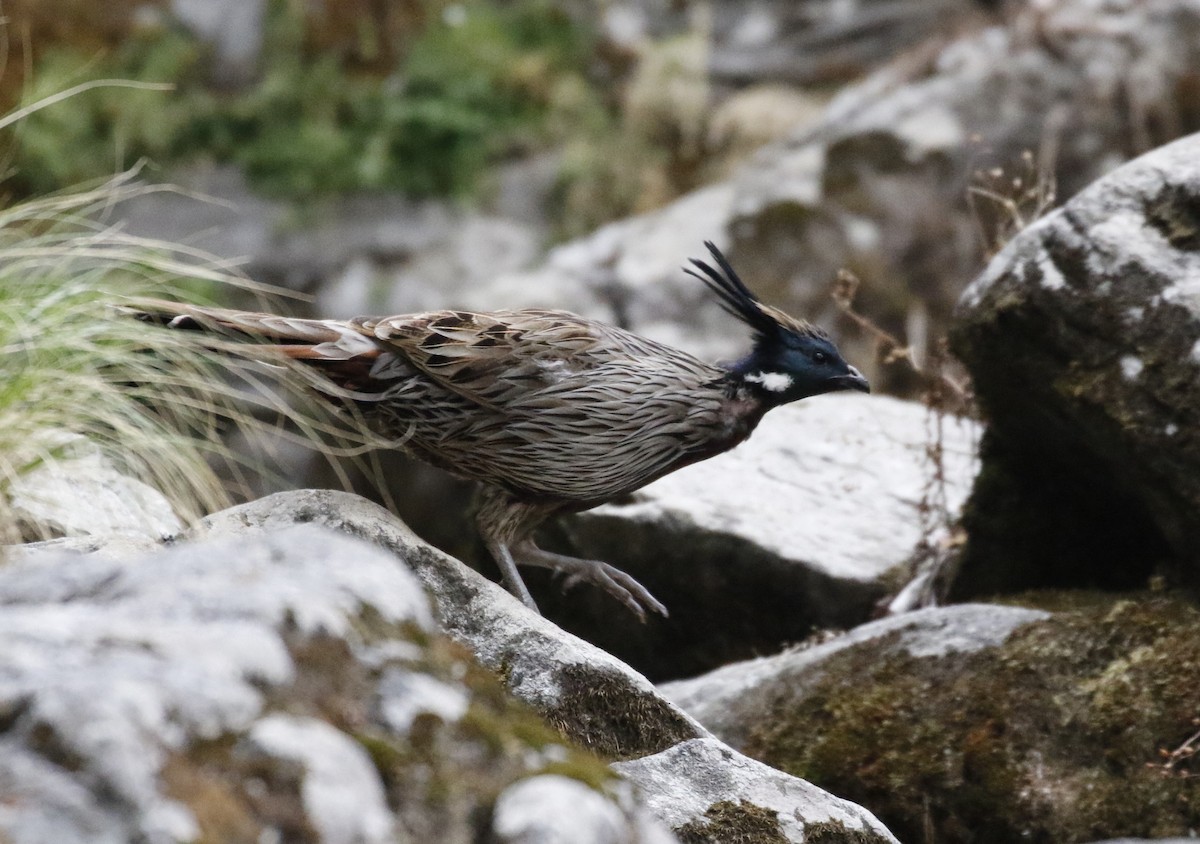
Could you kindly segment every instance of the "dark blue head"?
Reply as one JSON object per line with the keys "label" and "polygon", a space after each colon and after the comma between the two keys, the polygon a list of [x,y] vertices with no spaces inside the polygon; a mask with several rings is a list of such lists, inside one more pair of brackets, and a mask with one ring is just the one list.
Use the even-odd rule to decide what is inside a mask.
{"label": "dark blue head", "polygon": [[773,406],[820,394],[840,390],[869,391],[869,384],[859,371],[847,363],[827,335],[817,327],[761,303],[741,281],[720,251],[709,241],[706,245],[720,270],[693,258],[692,263],[701,273],[685,268],[686,272],[698,278],[717,294],[724,309],[748,325],[754,333],[754,346],[751,353],[732,367],[731,374]]}

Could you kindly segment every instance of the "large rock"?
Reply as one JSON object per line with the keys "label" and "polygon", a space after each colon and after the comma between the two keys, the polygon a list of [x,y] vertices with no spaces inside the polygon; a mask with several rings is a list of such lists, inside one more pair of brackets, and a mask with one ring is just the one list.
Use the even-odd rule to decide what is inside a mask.
{"label": "large rock", "polygon": [[824,841],[851,844],[880,841],[884,831],[867,812],[804,781],[746,757],[712,737],[688,740],[657,754],[614,764],[613,768],[637,785],[648,806],[679,833],[684,841],[723,843],[731,841],[796,842]]}
{"label": "large rock", "polygon": [[[316,523],[364,539],[401,557],[415,572],[430,593],[440,625],[502,679],[509,691],[573,741],[621,764],[612,766],[645,793],[648,807],[692,842],[724,842],[733,831],[758,830],[764,841],[806,841],[821,833],[829,841],[880,842],[894,840],[867,810],[751,761],[715,740],[691,718],[660,696],[646,679],[616,659],[531,612],[499,586],[416,538],[403,524],[382,508],[350,494],[327,491],[303,491],[276,495],[214,515],[197,527],[197,535],[246,537],[300,523]],[[520,823],[521,813],[509,806],[504,827],[519,841],[518,829],[556,828],[557,820],[548,817],[544,825]],[[601,824],[611,812],[593,813]],[[527,801],[512,796],[519,807]]]}
{"label": "large rock", "polygon": [[934,658],[956,653],[968,653],[998,646],[1023,625],[1049,617],[1047,613],[1023,608],[966,604],[941,608],[928,608],[864,624],[821,643],[726,666],[696,678],[662,684],[659,690],[734,747],[744,747],[768,717],[781,697],[796,698],[805,695],[838,664],[834,658],[853,648],[872,648],[882,661],[894,653],[917,658]]}
{"label": "large rock", "polygon": [[541,616],[526,610],[502,587],[420,540],[401,522],[379,506],[351,494],[313,490],[273,495],[208,517],[197,526],[192,535],[206,537],[252,535],[297,524],[315,523],[367,540],[403,558],[431,593],[442,628],[469,647],[481,662],[504,677],[510,691],[580,743],[617,758],[657,752],[685,739],[705,735],[704,730],[687,716],[658,697],[650,683],[613,656],[566,633]]}
{"label": "large rock", "polygon": [[620,609],[605,595],[581,587],[563,597],[551,579],[533,571],[528,578],[548,616],[660,679],[685,676],[806,638],[814,628],[852,626],[869,618],[879,602],[910,579],[921,552],[945,540],[945,523],[955,519],[973,480],[976,424],[946,417],[941,438],[943,461],[940,471],[929,456],[937,440],[932,413],[922,405],[879,396],[838,395],[815,398],[772,411],[748,441],[733,451],[666,476],[624,500],[564,520],[568,549],[581,556],[603,559],[632,574],[669,607],[672,617],[642,625],[612,623]]}
{"label": "large rock", "polygon": [[1165,559],[1176,561],[1175,572],[1193,584],[1200,583],[1200,136],[1190,136],[1120,168],[1017,236],[968,290],[962,299],[953,347],[969,368],[990,425],[983,449],[984,467],[965,522],[971,537],[958,590],[963,595],[1049,584],[1138,585]]}
{"label": "large rock", "polygon": [[[0,714],[0,837],[15,844],[282,840],[358,844],[428,841],[468,844],[489,833],[487,819],[498,794],[533,788],[543,777],[566,773],[576,778],[575,791],[521,810],[524,828],[550,829],[570,812],[579,790],[588,791],[591,814],[575,814],[577,839],[544,838],[539,841],[673,841],[665,825],[630,798],[627,787],[608,790],[612,772],[590,754],[572,748],[538,718],[504,694],[492,675],[437,632],[420,583],[394,557],[359,541],[312,526],[294,526],[279,532],[189,544],[136,560],[32,552],[0,569]],[[496,840],[516,842],[510,810],[497,813]]]}
{"label": "large rock", "polygon": [[666,685],[663,690],[730,743],[755,758],[869,805],[902,840],[986,844],[1017,841],[1083,841],[1122,836],[1153,838],[1190,835],[1200,822],[1196,717],[1200,702],[1194,667],[1200,656],[1200,610],[1185,600],[1143,594],[1133,601],[1092,594],[1047,597],[1065,608],[1052,614],[1013,607],[965,605],[923,610],[865,625],[843,636],[812,647],[725,668],[693,680]]}

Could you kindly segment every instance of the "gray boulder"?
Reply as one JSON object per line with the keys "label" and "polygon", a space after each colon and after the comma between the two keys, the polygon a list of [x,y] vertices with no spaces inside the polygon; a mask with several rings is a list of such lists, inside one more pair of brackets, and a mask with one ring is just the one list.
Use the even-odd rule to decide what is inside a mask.
{"label": "gray boulder", "polygon": [[[290,534],[244,543],[212,543],[125,562],[98,556],[29,556],[0,570],[0,624],[5,642],[0,692],[6,717],[0,786],[5,796],[0,826],[11,841],[185,841],[217,832],[206,825],[203,788],[206,745],[269,727],[272,689],[285,689],[306,675],[289,646],[309,637],[326,637],[347,646],[356,639],[354,616],[366,606],[374,607],[381,625],[431,631],[431,616],[414,578],[382,553],[311,528],[298,528]],[[328,825],[321,812],[341,776],[354,783],[368,778],[373,788],[341,794],[358,820],[328,819],[343,830],[329,841],[387,841],[398,830],[364,750],[347,735],[324,724],[323,739],[337,773],[304,782],[303,814],[319,829]],[[270,820],[253,811],[251,798],[230,794],[229,799],[247,828],[270,829]],[[356,563],[332,568],[326,562],[349,557]]]}
{"label": "gray boulder", "polygon": [[1195,787],[1197,735],[1195,714],[1200,698],[1194,679],[1194,657],[1200,654],[1200,612],[1189,599],[1147,594],[1131,600],[1081,593],[1041,597],[1059,607],[1054,613],[979,604],[926,609],[868,624],[837,638],[780,655],[726,667],[698,679],[664,685],[662,691],[745,754],[869,806],[901,840],[951,842],[1086,841],[1107,837],[1187,837],[1200,824],[1200,795]]}
{"label": "gray boulder", "polygon": [[729,665],[696,678],[662,684],[659,688],[662,693],[734,747],[745,747],[752,731],[772,715],[772,707],[781,696],[797,697],[806,695],[836,665],[835,657],[853,648],[873,648],[881,660],[894,653],[924,660],[997,647],[1021,626],[1049,617],[1047,613],[1022,608],[967,604],[940,608],[928,608],[868,623],[818,644],[788,650],[779,654]]}
{"label": "gray boulder", "polygon": [[1172,562],[1175,575],[1193,584],[1200,580],[1200,303],[1200,136],[1190,136],[1146,155],[1110,174],[1018,235],[964,294],[953,339],[955,351],[970,369],[990,426],[983,447],[984,468],[966,514],[971,539],[957,590],[962,596],[1043,585],[1139,586],[1164,561]]}
{"label": "gray boulder", "polygon": [[[419,581],[389,553],[315,526],[294,526],[278,532],[190,544],[134,559],[32,550],[0,569],[0,714],[0,837],[15,844],[299,840],[340,844],[434,840],[451,844],[474,842],[497,794],[533,778],[565,770],[586,782],[599,819],[579,818],[581,842],[607,817],[627,818],[611,842],[672,841],[666,827],[620,789],[604,790],[612,775],[602,761],[570,747],[536,717],[504,696],[493,676],[438,633]],[[545,825],[568,810],[560,800],[525,809],[526,824]]]}
{"label": "gray boulder", "polygon": [[[316,523],[366,540],[397,555],[411,567],[431,595],[440,626],[501,678],[510,693],[575,742],[621,764],[612,767],[635,784],[654,814],[696,841],[727,841],[730,830],[744,830],[747,824],[789,841],[806,841],[818,830],[834,831],[853,841],[893,841],[891,835],[868,811],[743,757],[712,738],[697,722],[660,696],[646,679],[604,651],[577,638],[530,611],[498,585],[416,538],[402,523],[384,509],[350,494],[327,491],[305,491],[279,494],[211,516],[195,529],[198,536],[248,537],[299,523]],[[516,839],[541,825],[516,821],[522,814],[509,806],[505,829]],[[608,810],[595,814],[598,824],[608,823],[616,815]],[[511,798],[518,807],[527,804],[527,794]],[[560,822],[548,817],[545,829],[555,829]]]}

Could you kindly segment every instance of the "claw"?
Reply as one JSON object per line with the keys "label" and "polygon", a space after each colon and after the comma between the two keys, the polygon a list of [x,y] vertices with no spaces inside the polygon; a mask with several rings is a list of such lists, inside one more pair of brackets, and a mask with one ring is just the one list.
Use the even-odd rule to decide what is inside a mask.
{"label": "claw", "polygon": [[556,574],[564,577],[562,588],[564,593],[581,583],[588,582],[602,589],[624,605],[642,621],[646,621],[648,610],[664,617],[669,617],[668,609],[630,575],[604,562],[580,559],[545,551],[529,543],[517,549],[522,564],[551,568]]}

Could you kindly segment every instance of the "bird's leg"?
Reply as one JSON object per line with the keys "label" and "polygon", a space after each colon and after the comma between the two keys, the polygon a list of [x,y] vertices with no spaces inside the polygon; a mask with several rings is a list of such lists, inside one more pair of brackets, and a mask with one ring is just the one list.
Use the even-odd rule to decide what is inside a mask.
{"label": "bird's leg", "polygon": [[542,550],[530,539],[533,530],[557,508],[516,499],[500,488],[483,485],[479,491],[476,521],[482,537],[502,573],[505,586],[529,608],[538,611],[517,569],[518,564],[548,568],[566,576],[564,589],[583,582],[592,583],[612,595],[644,621],[648,610],[666,617],[668,612],[665,606],[631,576],[604,562],[576,558]]}
{"label": "bird's leg", "polygon": [[475,519],[481,536],[501,572],[505,587],[527,607],[537,613],[541,613],[521,577],[510,549],[517,537],[525,534],[545,517],[537,509],[515,500],[497,487],[481,486],[478,492]]}
{"label": "bird's leg", "polygon": [[668,617],[668,609],[630,575],[602,561],[582,559],[546,551],[540,548],[530,539],[525,539],[513,546],[519,564],[548,568],[567,576],[563,585],[564,591],[582,582],[588,582],[604,590],[621,602],[645,622],[647,610]]}
{"label": "bird's leg", "polygon": [[512,593],[527,607],[537,613],[541,613],[523,581],[517,568],[507,543],[501,541],[488,539],[487,547],[501,571],[505,586]]}

